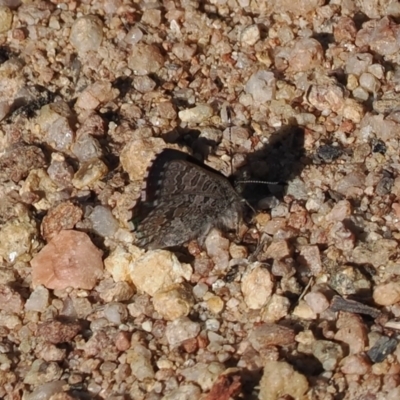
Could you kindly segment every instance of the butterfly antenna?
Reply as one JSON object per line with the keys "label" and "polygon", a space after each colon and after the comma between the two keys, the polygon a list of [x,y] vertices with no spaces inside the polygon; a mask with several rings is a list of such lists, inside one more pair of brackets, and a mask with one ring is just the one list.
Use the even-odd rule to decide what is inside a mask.
{"label": "butterfly antenna", "polygon": [[277,181],[273,182],[269,181],[251,180],[245,180],[241,181],[235,181],[236,184],[249,184],[247,183],[256,184],[264,184],[277,185],[281,184],[285,185],[286,183],[281,181]]}

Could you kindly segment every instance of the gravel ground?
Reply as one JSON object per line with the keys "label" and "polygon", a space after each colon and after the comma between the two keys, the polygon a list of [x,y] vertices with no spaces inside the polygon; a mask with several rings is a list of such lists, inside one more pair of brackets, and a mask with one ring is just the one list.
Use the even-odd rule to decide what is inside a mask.
{"label": "gravel ground", "polygon": [[[400,97],[400,3],[393,0],[264,0],[160,1],[88,0],[79,2],[2,0],[0,14],[0,398],[10,400],[68,399],[195,400],[261,399],[390,400],[400,399],[400,348],[397,337],[400,326],[400,265],[398,248],[400,221]],[[150,160],[165,147],[188,152],[214,169],[238,179],[284,182],[277,185],[245,184],[240,193],[256,210],[248,209],[238,237],[212,229],[202,245],[193,240],[179,250],[145,250],[135,245],[134,221],[139,217],[136,206]]]}

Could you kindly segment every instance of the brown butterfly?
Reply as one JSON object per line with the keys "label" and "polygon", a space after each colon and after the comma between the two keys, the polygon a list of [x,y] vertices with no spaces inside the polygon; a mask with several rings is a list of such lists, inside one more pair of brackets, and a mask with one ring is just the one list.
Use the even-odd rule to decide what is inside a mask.
{"label": "brown butterfly", "polygon": [[137,227],[137,244],[148,249],[157,249],[178,246],[196,238],[201,246],[209,232],[214,227],[226,230],[237,230],[242,220],[244,206],[245,202],[235,190],[228,179],[217,171],[207,166],[185,153],[171,149],[166,149],[157,155],[150,167],[144,183],[138,214],[140,221]]}

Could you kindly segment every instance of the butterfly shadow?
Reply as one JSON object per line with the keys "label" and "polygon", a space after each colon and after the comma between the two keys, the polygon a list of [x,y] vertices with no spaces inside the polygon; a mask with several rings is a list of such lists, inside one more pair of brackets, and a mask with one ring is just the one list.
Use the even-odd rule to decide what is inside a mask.
{"label": "butterfly shadow", "polygon": [[[288,125],[281,128],[270,136],[267,143],[260,149],[247,155],[245,165],[237,171],[231,180],[234,182],[245,182],[240,190],[243,197],[251,206],[257,210],[267,209],[271,206],[271,202],[262,200],[274,197],[280,202],[286,193],[288,182],[300,175],[303,169],[309,162],[304,156],[304,129],[296,125]],[[265,183],[271,182],[271,184],[262,184]]]}

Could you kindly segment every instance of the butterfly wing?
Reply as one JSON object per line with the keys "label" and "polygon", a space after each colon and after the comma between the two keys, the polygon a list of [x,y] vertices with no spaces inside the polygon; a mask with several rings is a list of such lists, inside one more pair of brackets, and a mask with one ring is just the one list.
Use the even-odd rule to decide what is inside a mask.
{"label": "butterfly wing", "polygon": [[138,238],[138,245],[149,248],[161,248],[177,246],[189,240],[203,236],[214,226],[218,225],[220,220],[226,226],[227,212],[233,205],[232,218],[238,218],[240,198],[226,178],[211,168],[201,166],[196,163],[187,160],[188,156],[184,153],[174,154],[175,158],[166,157],[165,150],[154,162],[150,170],[147,180],[150,190],[146,187],[142,200],[148,205],[149,212],[142,220],[137,228]]}
{"label": "butterfly wing", "polygon": [[201,213],[194,207],[186,207],[193,200],[193,196],[183,195],[179,197],[175,197],[166,201],[160,201],[157,205],[140,224],[137,229],[139,236],[138,244],[149,249],[172,247],[177,246],[200,235],[208,224]]}
{"label": "butterfly wing", "polygon": [[151,205],[155,205],[160,199],[184,193],[202,193],[206,195],[217,197],[221,196],[227,188],[233,189],[227,178],[215,170],[203,164],[193,157],[185,153],[172,149],[166,149],[159,153],[150,167],[145,181],[146,183],[141,198],[141,202]]}

